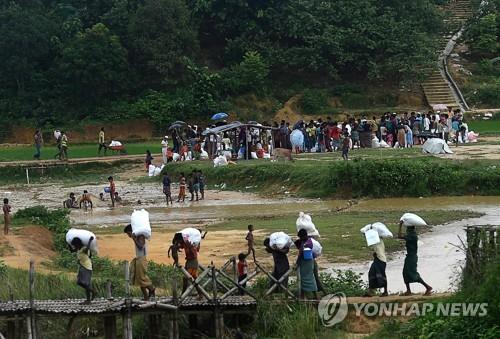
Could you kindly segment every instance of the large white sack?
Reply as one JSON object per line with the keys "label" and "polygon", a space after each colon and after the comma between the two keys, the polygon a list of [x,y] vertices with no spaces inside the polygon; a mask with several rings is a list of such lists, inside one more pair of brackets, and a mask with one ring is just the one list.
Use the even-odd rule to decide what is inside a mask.
{"label": "large white sack", "polygon": [[132,213],[131,218],[132,233],[137,236],[142,235],[146,237],[144,238],[151,239],[151,229],[149,217],[149,213],[146,210],[142,209],[140,210],[136,210]]}
{"label": "large white sack", "polygon": [[386,225],[380,222],[377,222],[372,224],[372,228],[376,230],[381,238],[392,238],[393,236],[392,232],[388,229]]}
{"label": "large white sack", "polygon": [[427,140],[424,144],[422,148],[422,152],[424,153],[435,154],[451,154],[453,153],[447,144],[443,139],[437,138],[432,138]]}
{"label": "large white sack", "polygon": [[161,167],[155,167],[153,175],[155,176],[159,176],[160,175],[162,170],[164,166],[163,164]]}
{"label": "large white sack", "polygon": [[231,151],[227,151],[227,150],[223,152],[223,155],[227,158],[225,159],[230,160],[232,159],[232,155]]}
{"label": "large white sack", "polygon": [[303,213],[305,212],[300,212],[299,215],[298,220],[297,218],[296,223],[297,230],[298,232],[300,229],[304,229],[308,232],[308,236],[318,236],[319,238],[319,233],[314,224],[310,215]]}
{"label": "large white sack", "polygon": [[258,159],[258,157],[256,153],[257,152],[251,152],[251,158],[254,159]]}
{"label": "large white sack", "polygon": [[172,158],[173,162],[175,162],[179,161],[180,157],[180,154],[176,153],[173,153]]}
{"label": "large white sack", "polygon": [[392,232],[388,229],[386,225],[380,222],[375,222],[377,223],[369,224],[360,229],[361,233],[365,234],[368,231],[372,229],[377,231],[379,237],[384,238],[392,238],[393,236]]}
{"label": "large white sack", "polygon": [[156,166],[152,165],[149,165],[148,170],[148,176],[150,177],[154,176],[154,174]]}
{"label": "large white sack", "polygon": [[181,231],[181,233],[185,242],[188,242],[196,246],[200,244],[201,240],[201,234],[199,230],[194,228],[186,228]]}
{"label": "large white sack", "polygon": [[366,225],[360,229],[360,232],[364,234],[365,233],[372,228],[372,224],[367,224],[369,225]]}
{"label": "large white sack", "polygon": [[400,219],[403,223],[403,225],[408,226],[426,226],[427,224],[422,218],[415,214],[411,213],[405,213]]}
{"label": "large white sack", "polygon": [[312,247],[313,253],[316,257],[317,257],[321,256],[322,252],[322,247],[320,243],[316,240],[311,238],[311,240],[313,244],[313,249]]}
{"label": "large white sack", "polygon": [[282,249],[286,247],[290,247],[292,243],[292,241],[291,237],[287,234],[283,232],[275,232],[270,235],[270,245],[271,247],[275,246],[279,249]]}
{"label": "large white sack", "polygon": [[71,247],[71,243],[74,238],[79,237],[85,247],[87,245],[89,241],[90,237],[94,237],[94,238],[91,244],[90,249],[91,251],[96,253],[98,252],[97,241],[95,234],[87,230],[72,228],[66,233],[66,241]]}
{"label": "large white sack", "polygon": [[228,162],[225,156],[221,155],[217,157],[213,160],[214,163],[214,167],[219,167],[228,165]]}
{"label": "large white sack", "polygon": [[374,229],[368,229],[364,234],[367,242],[367,246],[371,246],[379,243],[380,242],[380,238],[378,232]]}
{"label": "large white sack", "polygon": [[202,148],[200,155],[200,159],[205,160],[209,158],[209,157],[208,153],[204,150]]}

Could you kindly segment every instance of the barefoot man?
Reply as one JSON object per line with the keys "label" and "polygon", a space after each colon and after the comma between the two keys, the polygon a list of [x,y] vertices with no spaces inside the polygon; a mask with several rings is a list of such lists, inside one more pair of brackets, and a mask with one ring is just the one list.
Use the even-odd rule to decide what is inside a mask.
{"label": "barefoot man", "polygon": [[398,238],[405,240],[406,247],[407,253],[404,264],[403,271],[403,275],[404,281],[406,285],[407,291],[402,295],[411,295],[410,283],[419,283],[423,285],[426,289],[425,295],[431,295],[432,287],[425,282],[420,276],[417,270],[417,266],[418,258],[417,254],[418,248],[418,237],[414,226],[406,226],[406,235],[402,235],[402,229],[403,221],[400,221],[399,229],[398,234]]}

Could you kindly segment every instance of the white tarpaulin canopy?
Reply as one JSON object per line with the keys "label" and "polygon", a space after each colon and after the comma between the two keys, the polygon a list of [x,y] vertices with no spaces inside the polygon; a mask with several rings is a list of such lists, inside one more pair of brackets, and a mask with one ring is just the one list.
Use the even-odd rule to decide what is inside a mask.
{"label": "white tarpaulin canopy", "polygon": [[447,144],[443,139],[436,138],[432,138],[427,140],[424,144],[422,149],[423,153],[438,154],[451,154],[453,153]]}

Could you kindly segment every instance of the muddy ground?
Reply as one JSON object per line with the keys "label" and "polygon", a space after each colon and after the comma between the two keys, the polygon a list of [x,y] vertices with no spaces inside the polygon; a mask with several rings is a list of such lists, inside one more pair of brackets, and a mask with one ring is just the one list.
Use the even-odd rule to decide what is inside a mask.
{"label": "muddy ground", "polygon": [[[245,236],[246,224],[235,230],[210,231],[210,224],[229,218],[253,217],[257,219],[279,215],[295,215],[302,210],[312,213],[333,211],[350,205],[347,201],[337,200],[277,199],[265,199],[254,194],[228,191],[207,191],[206,200],[197,202],[174,203],[173,207],[166,206],[159,182],[138,183],[131,180],[137,173],[133,173],[115,184],[124,202],[112,210],[107,195],[105,201],[95,200],[95,207],[92,211],[72,210],[70,217],[74,227],[86,227],[98,233],[100,254],[118,260],[125,260],[134,257],[134,249],[130,239],[122,233],[122,227],[129,223],[130,215],[134,208],[147,208],[150,214],[154,234],[148,245],[148,255],[150,259],[160,263],[171,263],[167,253],[173,234],[185,227],[190,226],[209,230],[209,236],[203,241],[199,261],[206,265],[212,262],[219,266],[233,256],[246,250]],[[442,209],[445,214],[447,210],[464,209],[485,213],[484,217],[476,218],[435,227],[433,231],[422,236],[420,240],[419,257],[419,269],[424,279],[438,291],[447,291],[455,280],[454,275],[465,256],[455,245],[460,245],[458,237],[466,238],[462,226],[473,224],[483,224],[500,225],[500,197],[437,197],[433,198],[410,198],[363,200],[350,209],[364,211],[396,209],[403,211],[407,205],[413,210],[426,209],[431,210]],[[38,227],[30,226],[19,230],[7,237],[0,236],[1,258],[10,266],[27,268],[31,257],[38,263],[51,260],[54,253],[50,244],[51,238],[47,231]],[[85,188],[96,197],[107,184],[100,185],[86,185],[67,187],[61,184],[31,185],[19,185],[0,188],[3,195],[10,198],[15,211],[22,208],[41,204],[51,208],[59,207],[70,192],[82,192]],[[405,254],[401,252],[391,256],[387,265],[390,292],[403,291],[401,272]],[[366,262],[355,263],[329,262],[322,257],[319,262],[321,267],[330,271],[335,268],[352,269],[366,276],[369,266]],[[267,265],[271,265],[271,258],[258,245],[258,256]],[[294,261],[295,252],[291,251],[290,260]],[[177,187],[171,188],[175,196]],[[422,291],[419,287],[415,285],[415,291]]]}

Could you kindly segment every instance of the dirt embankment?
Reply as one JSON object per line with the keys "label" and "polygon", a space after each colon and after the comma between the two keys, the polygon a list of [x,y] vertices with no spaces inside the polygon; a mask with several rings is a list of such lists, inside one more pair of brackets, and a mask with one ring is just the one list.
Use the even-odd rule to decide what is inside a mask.
{"label": "dirt embankment", "polygon": [[1,259],[6,265],[17,268],[28,269],[31,258],[38,267],[41,263],[50,261],[55,255],[53,239],[53,236],[51,232],[45,228],[40,226],[26,226],[15,231],[6,236],[2,234],[0,237],[0,253],[2,253]]}

